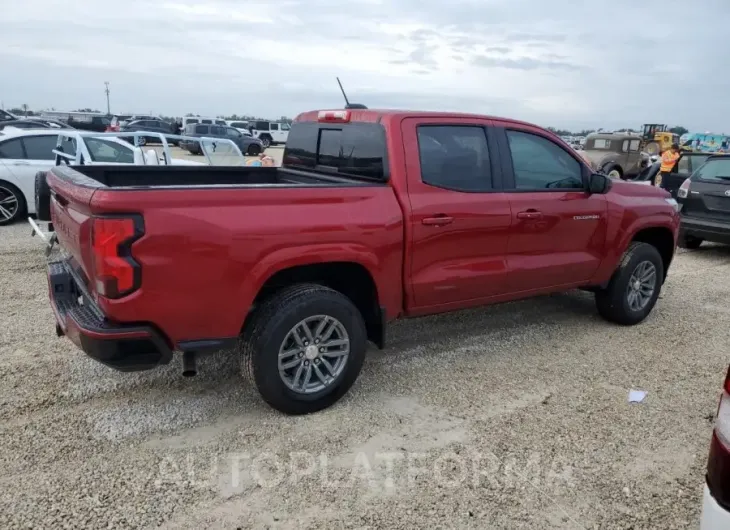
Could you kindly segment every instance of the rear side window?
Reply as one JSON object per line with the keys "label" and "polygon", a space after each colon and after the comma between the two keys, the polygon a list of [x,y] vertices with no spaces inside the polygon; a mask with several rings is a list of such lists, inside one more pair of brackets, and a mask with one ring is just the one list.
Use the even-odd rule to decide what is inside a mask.
{"label": "rear side window", "polygon": [[507,135],[512,159],[516,189],[532,190],[549,189],[583,189],[581,165],[577,160],[555,143],[541,136],[520,131],[508,130]]}
{"label": "rear side window", "polygon": [[27,158],[33,160],[55,160],[55,155],[52,151],[56,148],[58,136],[54,135],[44,135],[42,136],[32,136],[23,138],[23,142],[26,150]]}
{"label": "rear side window", "polygon": [[373,123],[331,124],[323,124],[311,122],[294,123],[289,134],[283,159],[283,165],[305,169],[339,173],[371,180],[386,180],[386,158],[385,133],[382,125]]}
{"label": "rear side window", "polygon": [[730,184],[730,157],[724,158],[710,159],[692,174],[692,180],[715,181]]}
{"label": "rear side window", "polygon": [[21,142],[19,138],[0,143],[0,158],[9,159],[24,159],[25,156]]}
{"label": "rear side window", "polygon": [[199,123],[208,124],[212,124],[212,120],[208,119],[204,119]]}
{"label": "rear side window", "polygon": [[492,189],[492,184],[489,152],[485,130],[478,126],[440,126],[418,126],[417,131],[422,182],[431,186],[465,192],[480,192]]}
{"label": "rear side window", "polygon": [[209,132],[209,127],[205,125],[196,125],[195,128],[195,133],[198,134],[208,134]]}
{"label": "rear side window", "polygon": [[194,124],[198,123],[198,120],[196,119],[186,119],[186,123],[190,124]]}

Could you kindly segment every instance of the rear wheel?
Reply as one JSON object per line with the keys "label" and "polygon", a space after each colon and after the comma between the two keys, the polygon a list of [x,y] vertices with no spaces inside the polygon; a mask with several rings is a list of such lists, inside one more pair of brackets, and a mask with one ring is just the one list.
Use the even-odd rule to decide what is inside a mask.
{"label": "rear wheel", "polygon": [[365,324],[359,311],[345,295],[326,287],[312,284],[301,284],[281,291],[264,302],[247,323],[239,346],[241,370],[244,377],[256,387],[264,400],[271,406],[281,412],[294,415],[312,413],[329,407],[347,393],[359,375],[364,359],[367,343]]}
{"label": "rear wheel", "polygon": [[272,144],[272,140],[270,136],[268,135],[263,135],[259,137],[263,145],[264,149],[269,148]]}
{"label": "rear wheel", "polygon": [[680,237],[677,245],[681,248],[694,250],[699,248],[703,244],[703,239],[687,235],[683,235],[685,236]]}
{"label": "rear wheel", "polygon": [[0,180],[0,226],[4,225],[8,225],[17,221],[26,213],[26,204],[25,199],[21,191],[14,185]]}
{"label": "rear wheel", "polygon": [[609,321],[625,325],[634,325],[644,320],[652,310],[659,295],[664,276],[663,263],[658,250],[652,245],[641,242],[633,242],[625,253],[607,288],[596,293],[595,298],[599,314],[604,318]]}
{"label": "rear wheel", "polygon": [[40,171],[35,174],[35,202],[36,218],[41,221],[51,221],[50,204],[50,189],[47,182],[46,176],[46,172]]}
{"label": "rear wheel", "polygon": [[653,155],[659,155],[660,153],[660,147],[659,143],[655,141],[650,141],[652,142],[647,143],[644,149],[648,154]]}

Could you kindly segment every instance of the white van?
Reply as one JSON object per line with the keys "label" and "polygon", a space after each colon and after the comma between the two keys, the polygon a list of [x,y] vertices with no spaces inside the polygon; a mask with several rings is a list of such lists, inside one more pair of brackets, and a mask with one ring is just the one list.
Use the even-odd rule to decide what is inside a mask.
{"label": "white van", "polygon": [[225,126],[228,125],[224,119],[196,116],[191,117],[183,117],[182,120],[181,130],[185,130],[188,124],[205,124],[209,125],[213,124]]}

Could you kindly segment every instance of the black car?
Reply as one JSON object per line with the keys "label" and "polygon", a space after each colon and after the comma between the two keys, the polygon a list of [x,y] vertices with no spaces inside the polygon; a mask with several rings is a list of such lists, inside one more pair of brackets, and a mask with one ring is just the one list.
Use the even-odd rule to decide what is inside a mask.
{"label": "black car", "polygon": [[[252,156],[256,156],[263,152],[264,148],[263,143],[258,139],[243,134],[235,128],[227,126],[196,124],[187,125],[183,134],[184,136],[201,137],[226,138],[232,140],[238,147],[244,155]],[[180,146],[194,154],[202,154],[202,150],[199,142],[193,141],[181,141]]]}
{"label": "black car", "polygon": [[[150,119],[148,120],[139,120],[128,122],[120,127],[120,132],[151,132],[160,133],[164,135],[173,135],[177,134],[174,125],[163,120],[157,119]],[[148,137],[139,137],[139,145],[144,145],[147,143],[159,143],[159,138],[154,136]],[[169,140],[173,145],[177,145],[177,141]],[[132,141],[130,137],[130,142]]]}
{"label": "black car", "polygon": [[85,115],[78,116],[70,115],[66,121],[67,124],[73,128],[80,130],[95,132],[105,132],[111,123],[111,116]]}
{"label": "black car", "polygon": [[705,241],[730,244],[730,155],[712,155],[707,158],[706,162],[694,171],[691,176],[680,185],[677,194],[677,201],[681,206],[681,221],[679,237],[679,246],[683,248],[696,249]]}

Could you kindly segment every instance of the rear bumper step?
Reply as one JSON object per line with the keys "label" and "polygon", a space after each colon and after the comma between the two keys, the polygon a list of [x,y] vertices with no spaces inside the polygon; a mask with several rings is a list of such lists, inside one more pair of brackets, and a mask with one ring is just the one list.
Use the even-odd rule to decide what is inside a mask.
{"label": "rear bumper step", "polygon": [[154,327],[146,325],[123,325],[110,323],[83,293],[63,261],[49,263],[48,268],[49,295],[57,323],[56,331],[59,336],[64,335],[89,356],[102,364],[123,372],[147,370],[170,362],[173,352],[162,335]]}

